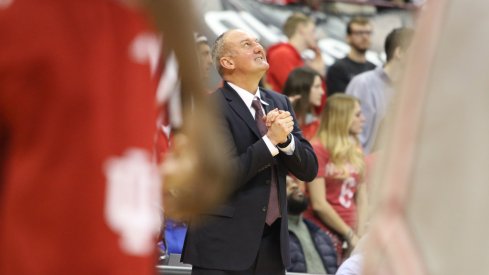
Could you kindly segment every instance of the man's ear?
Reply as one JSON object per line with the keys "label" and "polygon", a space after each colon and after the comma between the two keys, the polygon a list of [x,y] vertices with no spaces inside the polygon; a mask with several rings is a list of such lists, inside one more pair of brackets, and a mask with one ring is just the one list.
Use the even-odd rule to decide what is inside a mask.
{"label": "man's ear", "polygon": [[303,23],[299,23],[296,28],[296,29],[295,33],[301,35],[299,36],[303,36],[304,31],[305,27],[305,24]]}
{"label": "man's ear", "polygon": [[231,58],[227,57],[222,57],[220,60],[221,67],[225,68],[226,69],[231,70],[235,68],[235,64],[233,60]]}
{"label": "man's ear", "polygon": [[402,60],[405,54],[405,53],[400,47],[396,47],[394,51],[394,57],[398,60]]}

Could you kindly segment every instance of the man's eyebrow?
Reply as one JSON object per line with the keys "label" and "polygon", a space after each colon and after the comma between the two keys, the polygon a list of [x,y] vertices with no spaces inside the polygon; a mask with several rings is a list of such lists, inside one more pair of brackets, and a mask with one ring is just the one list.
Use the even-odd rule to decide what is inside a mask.
{"label": "man's eyebrow", "polygon": [[240,45],[241,44],[244,42],[246,42],[253,41],[258,43],[260,42],[259,38],[253,38],[255,39],[251,38],[247,38],[240,41]]}

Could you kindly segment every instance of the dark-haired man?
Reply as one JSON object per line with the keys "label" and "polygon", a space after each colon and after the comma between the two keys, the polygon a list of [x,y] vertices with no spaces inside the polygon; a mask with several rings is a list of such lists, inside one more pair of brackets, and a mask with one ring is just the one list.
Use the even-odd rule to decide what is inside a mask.
{"label": "dark-haired man", "polygon": [[323,274],[335,274],[337,269],[337,259],[334,245],[329,236],[325,233],[315,224],[303,218],[302,213],[308,208],[308,201],[304,193],[305,183],[296,179],[291,177],[287,177],[287,192],[288,214],[289,248],[291,260],[291,264],[286,271],[293,272]]}
{"label": "dark-haired man", "polygon": [[369,20],[363,17],[355,17],[350,20],[347,25],[347,41],[350,46],[350,50],[347,56],[336,61],[328,70],[326,79],[328,96],[330,96],[336,93],[344,93],[347,86],[353,77],[361,73],[374,69],[376,65],[366,60],[366,51],[371,47],[372,26]]}
{"label": "dark-haired man", "polygon": [[406,61],[406,52],[413,35],[413,30],[408,28],[397,28],[390,32],[386,38],[384,46],[387,59],[386,64],[371,71],[363,73],[355,77],[347,87],[346,93],[354,96],[360,99],[362,112],[366,119],[364,128],[360,135],[360,140],[364,149],[365,153],[370,153],[374,145],[377,131],[388,108],[389,102],[393,94],[393,84],[399,81]]}

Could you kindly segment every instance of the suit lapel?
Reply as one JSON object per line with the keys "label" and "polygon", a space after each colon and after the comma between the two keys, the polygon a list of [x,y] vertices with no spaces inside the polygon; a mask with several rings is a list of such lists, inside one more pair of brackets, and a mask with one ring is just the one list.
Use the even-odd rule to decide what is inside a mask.
{"label": "suit lapel", "polygon": [[238,116],[242,119],[258,138],[262,137],[261,136],[257,127],[254,119],[250,112],[250,111],[236,91],[225,82],[224,81],[223,94],[229,103],[230,106]]}

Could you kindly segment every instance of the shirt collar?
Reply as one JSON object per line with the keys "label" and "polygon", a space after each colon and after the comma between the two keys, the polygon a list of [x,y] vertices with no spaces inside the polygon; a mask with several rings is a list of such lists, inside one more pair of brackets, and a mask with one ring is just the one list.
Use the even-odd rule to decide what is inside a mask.
{"label": "shirt collar", "polygon": [[243,100],[246,105],[246,106],[251,107],[252,102],[254,98],[254,97],[258,97],[263,105],[269,105],[269,104],[261,99],[261,97],[260,88],[258,87],[256,92],[254,95],[240,87],[230,82],[227,82],[238,94],[242,100]]}
{"label": "shirt collar", "polygon": [[386,70],[382,67],[384,66],[378,66],[375,70],[376,72],[380,77],[381,78],[385,81],[389,83],[393,82],[391,80],[385,71]]}
{"label": "shirt collar", "polygon": [[288,214],[288,217],[289,225],[293,225],[292,224],[296,226],[296,225],[300,225],[299,224],[302,220],[302,215],[296,215]]}

